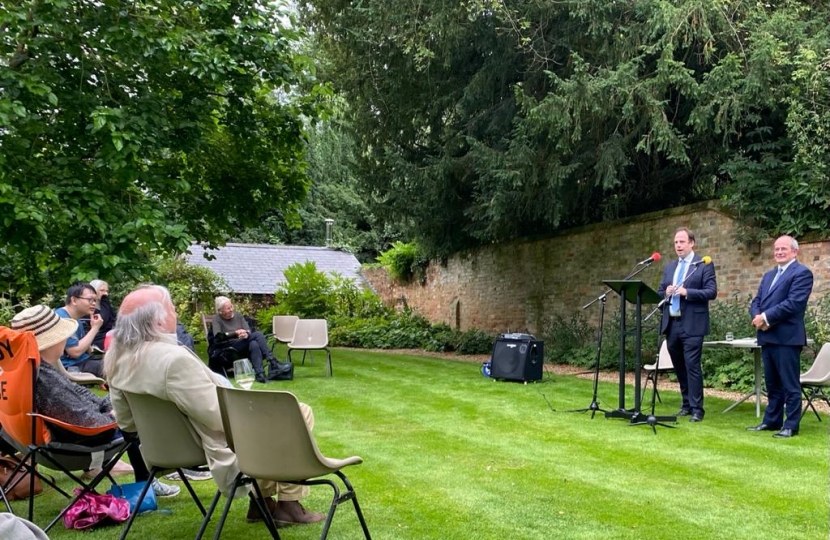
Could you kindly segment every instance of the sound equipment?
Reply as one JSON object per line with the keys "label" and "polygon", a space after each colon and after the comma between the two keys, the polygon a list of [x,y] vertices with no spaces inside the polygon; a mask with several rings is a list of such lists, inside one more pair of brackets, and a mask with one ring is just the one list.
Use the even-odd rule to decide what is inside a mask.
{"label": "sound equipment", "polygon": [[542,376],[544,352],[544,342],[537,340],[532,336],[527,334],[504,334],[495,341],[491,359],[491,371],[490,376],[495,379],[510,380],[527,382],[540,380]]}

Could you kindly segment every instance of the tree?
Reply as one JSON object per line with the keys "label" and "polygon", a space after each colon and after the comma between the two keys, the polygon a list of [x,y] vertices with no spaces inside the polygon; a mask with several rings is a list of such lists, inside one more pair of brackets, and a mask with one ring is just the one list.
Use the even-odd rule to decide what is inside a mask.
{"label": "tree", "polygon": [[398,0],[360,5],[337,0],[303,0],[300,11],[325,53],[322,72],[353,107],[355,138],[364,149],[361,180],[380,203],[374,211],[409,227],[409,234],[434,256],[477,245],[655,210],[721,196],[748,222],[772,233],[786,231],[797,234],[830,228],[827,206],[827,99],[830,6],[825,2],[792,0],[770,3],[741,0],[683,0],[674,2],[587,0],[576,2],[471,0],[467,2],[422,1],[415,4]]}
{"label": "tree", "polygon": [[[296,219],[296,203],[306,195],[303,122],[316,118],[321,89],[311,80],[309,63],[294,51],[299,35],[279,3],[266,0],[141,0],[26,0],[18,2],[0,1],[0,181],[0,212],[4,242],[0,247],[2,287],[38,294],[80,278],[99,276],[115,281],[141,278],[150,266],[154,255],[182,253],[195,240],[218,245],[240,227],[257,223],[264,212],[276,207],[289,219]],[[302,97],[291,94],[290,89],[301,84],[312,90]]]}

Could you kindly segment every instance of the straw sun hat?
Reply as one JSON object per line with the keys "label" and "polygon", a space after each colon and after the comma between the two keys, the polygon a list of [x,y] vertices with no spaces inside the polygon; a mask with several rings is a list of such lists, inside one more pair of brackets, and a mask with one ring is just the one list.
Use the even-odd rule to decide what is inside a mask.
{"label": "straw sun hat", "polygon": [[44,305],[37,305],[25,309],[13,317],[11,324],[11,328],[17,331],[29,331],[35,333],[38,349],[42,351],[66,339],[77,331],[78,323],[73,319],[66,319],[59,316],[50,308]]}

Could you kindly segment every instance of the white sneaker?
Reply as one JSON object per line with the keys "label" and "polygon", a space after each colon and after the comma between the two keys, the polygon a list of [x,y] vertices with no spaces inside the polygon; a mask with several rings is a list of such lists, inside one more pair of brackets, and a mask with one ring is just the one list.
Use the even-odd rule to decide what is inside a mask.
{"label": "white sneaker", "polygon": [[157,479],[154,479],[152,484],[154,493],[156,497],[163,498],[172,497],[177,496],[180,492],[180,488],[176,486],[165,484],[161,482]]}
{"label": "white sneaker", "polygon": [[[189,481],[197,481],[210,480],[212,477],[210,471],[202,471],[191,469],[183,469],[184,475]],[[174,472],[163,477],[169,481],[180,481],[181,479],[178,472]]]}

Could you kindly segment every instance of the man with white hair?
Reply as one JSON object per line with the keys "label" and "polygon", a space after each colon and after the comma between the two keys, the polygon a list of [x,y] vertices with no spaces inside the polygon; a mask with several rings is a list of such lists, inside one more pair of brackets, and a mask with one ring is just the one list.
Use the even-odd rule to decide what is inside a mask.
{"label": "man with white hair", "polygon": [[[278,380],[293,368],[291,364],[278,362],[273,353],[268,347],[264,336],[261,332],[253,330],[241,314],[235,312],[232,301],[227,297],[219,296],[215,298],[216,315],[213,320],[214,339],[218,339],[217,334],[221,333],[228,340],[228,344],[241,354],[249,358],[254,369],[256,381],[264,384],[269,380]],[[267,359],[269,366],[269,373],[266,380],[264,369],[263,359]]]}
{"label": "man with white hair", "polygon": [[[151,285],[141,287],[127,295],[121,304],[111,346],[105,357],[105,370],[108,377],[113,407],[119,427],[126,432],[135,432],[136,428],[131,410],[122,392],[150,395],[174,403],[186,416],[200,438],[212,476],[221,490],[228,495],[239,470],[236,457],[228,446],[223,429],[216,387],[229,383],[214,373],[190,350],[177,344],[175,332],[177,317],[168,289],[160,286]],[[268,509],[277,525],[316,523],[324,519],[325,515],[307,511],[299,501],[308,495],[309,487],[292,484],[282,484],[260,480],[259,485],[265,497]],[[301,411],[310,430],[313,425],[313,414],[310,407],[301,403]],[[263,519],[252,500],[247,515],[248,522]],[[272,499],[276,493],[278,500]]]}

